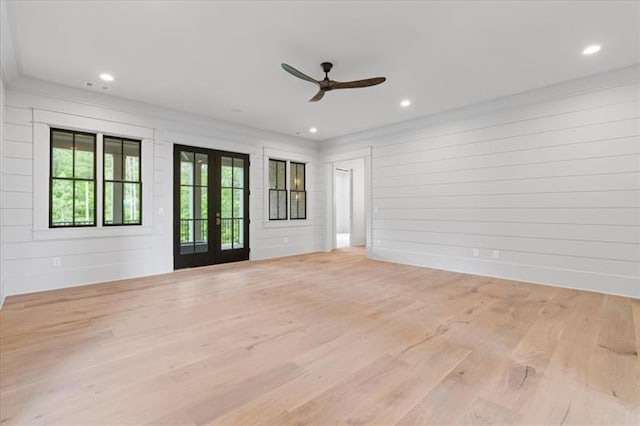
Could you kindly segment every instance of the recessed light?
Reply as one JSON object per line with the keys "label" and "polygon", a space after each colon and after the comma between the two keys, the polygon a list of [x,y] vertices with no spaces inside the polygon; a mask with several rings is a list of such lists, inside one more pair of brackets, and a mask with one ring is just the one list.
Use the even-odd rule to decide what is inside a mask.
{"label": "recessed light", "polygon": [[590,45],[585,48],[582,53],[584,54],[582,55],[591,55],[596,53],[600,51],[601,50],[601,46],[599,45]]}
{"label": "recessed light", "polygon": [[407,99],[403,100],[402,100],[400,104],[401,106],[406,108],[407,107],[411,105],[411,101]]}
{"label": "recessed light", "polygon": [[317,128],[313,127],[309,129],[309,132],[313,133],[317,133]]}
{"label": "recessed light", "polygon": [[108,81],[109,82],[114,81],[114,77],[111,74],[107,73],[103,73],[99,75],[100,79],[104,81]]}

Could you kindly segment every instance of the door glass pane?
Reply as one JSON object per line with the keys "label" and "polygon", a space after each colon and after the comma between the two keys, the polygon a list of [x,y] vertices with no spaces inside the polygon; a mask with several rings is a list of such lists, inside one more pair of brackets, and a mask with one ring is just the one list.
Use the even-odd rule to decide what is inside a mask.
{"label": "door glass pane", "polygon": [[232,218],[232,189],[226,188],[222,188],[220,192],[221,192],[221,218]]}
{"label": "door glass pane", "polygon": [[220,246],[222,250],[227,250],[232,248],[232,230],[233,226],[231,217],[225,219],[221,219],[221,226],[220,224],[221,232],[221,237]]}
{"label": "door glass pane", "polygon": [[180,152],[181,170],[181,185],[193,185],[193,175],[194,169],[193,165],[194,161],[194,153],[190,152]]}
{"label": "door glass pane", "polygon": [[180,193],[180,219],[190,219],[194,218],[193,205],[193,187],[189,186],[181,186]]}
{"label": "door glass pane", "polygon": [[244,190],[242,189],[233,189],[233,218],[242,218],[243,214]]}
{"label": "door glass pane", "polygon": [[199,185],[206,186],[208,185],[208,155],[204,154],[197,153],[195,154],[196,166],[195,181],[195,185]]}
{"label": "door glass pane", "polygon": [[193,220],[186,219],[188,220],[180,220],[180,254],[190,254],[194,252],[194,235]]}
{"label": "door glass pane", "polygon": [[233,159],[229,157],[221,157],[221,187],[232,187],[233,179]]}
{"label": "door glass pane", "polygon": [[243,188],[244,178],[244,159],[233,158],[233,187],[238,188]]}
{"label": "door glass pane", "polygon": [[195,217],[199,219],[207,219],[208,215],[208,187],[196,187],[195,190],[196,197],[195,200]]}
{"label": "door glass pane", "polygon": [[206,220],[194,220],[195,247],[195,252],[200,253],[208,251],[208,228]]}
{"label": "door glass pane", "polygon": [[233,249],[243,248],[244,246],[243,241],[244,243],[244,219],[234,219],[233,238]]}

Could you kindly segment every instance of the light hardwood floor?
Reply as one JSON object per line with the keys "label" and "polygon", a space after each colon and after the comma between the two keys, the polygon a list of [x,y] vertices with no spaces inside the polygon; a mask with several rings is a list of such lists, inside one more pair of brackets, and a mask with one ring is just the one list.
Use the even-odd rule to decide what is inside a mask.
{"label": "light hardwood floor", "polygon": [[9,298],[0,313],[0,420],[8,424],[76,423],[269,424],[505,424],[640,424],[640,301],[625,298],[366,260],[361,250],[351,249],[265,261],[194,269],[165,275]]}

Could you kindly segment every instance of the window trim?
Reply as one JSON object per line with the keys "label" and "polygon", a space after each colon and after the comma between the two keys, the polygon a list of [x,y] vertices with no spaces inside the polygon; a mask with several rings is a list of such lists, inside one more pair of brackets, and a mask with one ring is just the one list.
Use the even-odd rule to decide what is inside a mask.
{"label": "window trim", "polygon": [[313,215],[307,213],[305,220],[269,220],[269,161],[270,159],[283,160],[281,161],[304,163],[306,179],[305,185],[307,192],[307,212],[312,212],[316,201],[313,197],[313,192],[310,192],[309,188],[314,188],[315,181],[314,176],[317,167],[325,167],[314,162],[314,157],[310,154],[289,151],[278,147],[274,147],[266,145],[262,147],[262,162],[263,168],[262,172],[263,182],[262,188],[263,200],[262,204],[263,212],[262,226],[267,229],[270,228],[288,228],[311,227],[315,225]]}
{"label": "window trim", "polygon": [[[49,183],[48,188],[49,204],[48,208],[49,224],[49,228],[54,229],[85,228],[96,228],[98,223],[97,216],[97,207],[98,199],[97,194],[98,190],[97,179],[97,134],[95,133],[50,127],[49,132],[49,142],[48,146],[49,152]],[[71,225],[55,225],[53,222],[53,183],[54,179],[71,181],[73,186],[72,206],[73,216]],[[73,135],[72,142],[72,169],[73,177],[67,178],[57,178],[53,176],[53,132],[58,132],[67,133]],[[75,181],[90,182],[94,182],[93,205],[93,224],[75,225]],[[80,135],[91,136],[93,140],[93,179],[75,178],[75,135]]]}
{"label": "window trim", "polygon": [[[142,140],[122,137],[106,134],[102,134],[102,197],[101,201],[102,205],[102,226],[105,227],[130,226],[141,226],[143,223],[143,193],[144,195],[142,177]],[[107,182],[112,183],[122,183],[124,189],[124,183],[132,183],[140,185],[140,213],[138,222],[126,223],[106,223],[105,214],[106,205],[104,196]],[[120,140],[121,148],[121,155],[123,179],[121,180],[108,180],[105,176],[106,153],[105,146],[105,138],[116,139]],[[138,174],[138,181],[128,181],[124,179],[124,141],[135,142],[138,144],[138,157],[139,161]],[[122,216],[124,219],[124,196],[123,196],[121,208],[122,212]]]}
{"label": "window trim", "polygon": [[[34,241],[116,237],[150,235],[154,233],[154,223],[157,215],[159,222],[164,222],[164,208],[160,208],[157,214],[148,206],[153,206],[155,189],[153,184],[155,169],[155,129],[151,127],[89,116],[37,108],[32,108],[33,136],[33,237]],[[147,182],[142,196],[143,202],[147,207],[143,213],[142,225],[123,227],[102,227],[102,208],[97,208],[97,226],[72,228],[63,227],[49,228],[49,201],[50,127],[68,130],[93,133],[97,135],[97,157],[96,178],[99,183],[102,178],[102,136],[105,134],[142,140],[142,183]],[[102,202],[102,185],[97,185],[97,207]]]}

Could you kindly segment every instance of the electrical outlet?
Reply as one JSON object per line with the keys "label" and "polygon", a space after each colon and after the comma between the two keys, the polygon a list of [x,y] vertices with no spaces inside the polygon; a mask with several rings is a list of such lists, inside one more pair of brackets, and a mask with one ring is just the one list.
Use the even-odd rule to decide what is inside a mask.
{"label": "electrical outlet", "polygon": [[61,258],[59,257],[54,257],[53,260],[53,266],[56,267],[60,267],[61,265]]}
{"label": "electrical outlet", "polygon": [[158,216],[164,216],[165,212],[164,208],[160,207],[158,210]]}
{"label": "electrical outlet", "polygon": [[377,214],[379,210],[377,206],[375,207],[374,208],[374,213]]}
{"label": "electrical outlet", "polygon": [[283,243],[288,243],[289,242],[289,238],[288,237],[284,237],[283,241],[285,242]]}
{"label": "electrical outlet", "polygon": [[377,245],[379,248],[382,244],[382,241],[378,239],[379,240],[375,240],[374,242],[376,247]]}
{"label": "electrical outlet", "polygon": [[500,258],[500,251],[498,250],[493,250],[493,258],[496,259]]}
{"label": "electrical outlet", "polygon": [[474,248],[473,251],[473,255],[474,257],[478,257],[479,255],[479,250],[478,248]]}

